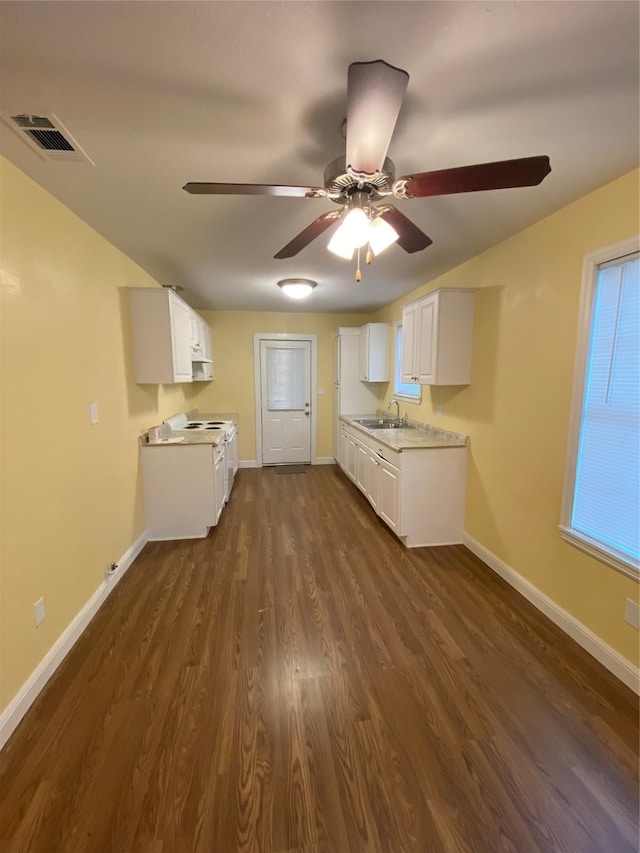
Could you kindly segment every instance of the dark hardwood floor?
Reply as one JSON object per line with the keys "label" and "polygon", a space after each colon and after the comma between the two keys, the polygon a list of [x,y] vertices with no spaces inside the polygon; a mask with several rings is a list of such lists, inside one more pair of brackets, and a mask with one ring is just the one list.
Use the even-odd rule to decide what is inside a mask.
{"label": "dark hardwood floor", "polygon": [[20,725],[0,757],[0,851],[171,853],[247,851],[276,853],[454,851],[558,851],[611,853],[638,850],[638,699],[462,546],[407,551],[379,521],[365,500],[334,466],[278,477],[273,469],[241,471],[219,527],[206,539],[147,545]]}

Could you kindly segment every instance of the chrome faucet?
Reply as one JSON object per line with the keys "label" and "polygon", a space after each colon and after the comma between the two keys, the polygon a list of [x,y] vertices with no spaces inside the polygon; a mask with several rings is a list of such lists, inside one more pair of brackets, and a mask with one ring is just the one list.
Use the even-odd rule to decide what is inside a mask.
{"label": "chrome faucet", "polygon": [[394,403],[397,407],[397,411],[396,422],[399,423],[401,422],[400,412],[400,408],[399,403],[396,399],[392,399],[389,403],[387,407],[387,412]]}

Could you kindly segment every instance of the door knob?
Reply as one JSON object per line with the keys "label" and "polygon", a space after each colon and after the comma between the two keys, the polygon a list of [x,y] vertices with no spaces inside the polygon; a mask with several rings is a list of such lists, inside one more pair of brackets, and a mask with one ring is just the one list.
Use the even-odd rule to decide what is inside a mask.
{"label": "door knob", "polygon": [[308,411],[306,411],[304,412],[305,416],[309,417],[310,412]]}

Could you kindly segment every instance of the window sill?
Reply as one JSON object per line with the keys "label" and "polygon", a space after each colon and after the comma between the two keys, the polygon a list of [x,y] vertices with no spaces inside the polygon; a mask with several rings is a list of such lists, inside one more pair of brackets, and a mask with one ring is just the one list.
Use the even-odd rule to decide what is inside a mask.
{"label": "window sill", "polygon": [[639,582],[640,582],[640,565],[632,562],[618,554],[603,548],[602,545],[569,528],[559,525],[558,527],[561,537],[567,542],[582,551],[613,568],[617,571]]}
{"label": "window sill", "polygon": [[393,392],[393,398],[408,402],[418,405],[421,403],[421,394],[417,397],[404,394],[397,392]]}

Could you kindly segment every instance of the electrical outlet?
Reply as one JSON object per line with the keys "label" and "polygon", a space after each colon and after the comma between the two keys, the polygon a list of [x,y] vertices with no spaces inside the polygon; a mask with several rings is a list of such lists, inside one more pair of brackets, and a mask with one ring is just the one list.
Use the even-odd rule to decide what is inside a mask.
{"label": "electrical outlet", "polygon": [[325,393],[324,388],[325,387],[319,386],[317,388],[317,393],[318,395],[322,395]]}
{"label": "electrical outlet", "polygon": [[44,597],[41,597],[34,605],[35,623],[37,627],[44,619],[46,615],[45,606],[45,602]]}
{"label": "electrical outlet", "polygon": [[640,632],[640,604],[630,599],[626,599],[624,614],[624,618],[627,623]]}
{"label": "electrical outlet", "polygon": [[91,403],[89,408],[90,410],[90,422],[95,425],[99,422],[98,407],[97,403]]}

